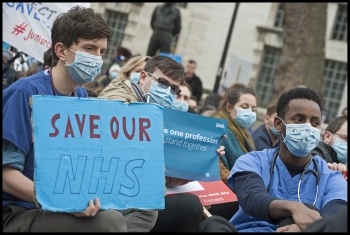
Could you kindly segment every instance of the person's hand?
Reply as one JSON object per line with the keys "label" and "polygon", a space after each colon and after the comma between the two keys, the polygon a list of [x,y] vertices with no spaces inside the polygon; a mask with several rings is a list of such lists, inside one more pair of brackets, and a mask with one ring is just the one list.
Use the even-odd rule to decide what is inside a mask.
{"label": "person's hand", "polygon": [[291,225],[287,225],[282,227],[277,228],[276,232],[300,232],[302,231],[298,225],[294,224],[289,224]]}
{"label": "person's hand", "polygon": [[[217,152],[220,158],[221,157],[225,155],[225,147],[221,145],[220,146],[217,150]],[[221,142],[225,140],[227,137],[228,136],[224,134],[222,137]]]}
{"label": "person's hand", "polygon": [[194,180],[190,180],[177,178],[166,176],[166,187],[172,187],[181,186],[193,181]]}
{"label": "person's hand", "polygon": [[299,228],[303,230],[308,226],[313,223],[321,219],[323,219],[322,218],[319,212],[315,210],[309,208],[305,205],[302,203],[296,202],[298,203],[295,203],[292,209],[292,216],[295,223]]}
{"label": "person's hand", "polygon": [[216,150],[220,158],[221,157],[225,155],[225,146],[220,145],[220,147]]}
{"label": "person's hand", "polygon": [[93,203],[93,200],[89,200],[89,203],[87,208],[82,212],[78,212],[70,213],[78,217],[94,217],[100,209],[100,202],[98,198],[96,198]]}
{"label": "person's hand", "polygon": [[341,163],[337,163],[333,162],[335,163],[328,163],[328,167],[329,169],[338,171],[343,174],[344,174],[344,173],[347,169],[346,165]]}

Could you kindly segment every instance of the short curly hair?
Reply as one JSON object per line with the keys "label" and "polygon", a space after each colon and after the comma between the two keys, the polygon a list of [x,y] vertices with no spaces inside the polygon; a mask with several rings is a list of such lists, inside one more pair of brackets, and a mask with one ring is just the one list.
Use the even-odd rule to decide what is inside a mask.
{"label": "short curly hair", "polygon": [[319,105],[321,111],[321,99],[319,95],[313,90],[309,88],[302,87],[298,87],[289,90],[283,93],[278,100],[277,107],[277,116],[283,119],[284,119],[285,115],[288,111],[289,109],[289,104],[291,100],[296,99],[306,99],[311,100],[315,102]]}

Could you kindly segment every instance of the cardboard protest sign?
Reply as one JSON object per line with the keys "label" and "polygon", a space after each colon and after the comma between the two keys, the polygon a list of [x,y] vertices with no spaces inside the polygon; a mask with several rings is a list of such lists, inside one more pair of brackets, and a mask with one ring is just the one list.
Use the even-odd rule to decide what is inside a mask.
{"label": "cardboard protest sign", "polygon": [[163,108],[157,105],[141,103],[125,104],[119,101],[101,99],[55,96],[43,96],[37,95],[32,97],[32,115],[34,138],[34,181],[36,198],[43,209],[53,211],[75,212],[85,210],[89,200],[99,198],[103,209],[125,209],[129,208],[152,209],[164,209],[165,182],[164,169],[164,157]]}
{"label": "cardboard protest sign", "polygon": [[236,194],[221,180],[209,182],[194,181],[189,183],[182,186],[178,186],[173,188],[167,188],[167,194],[190,193],[198,196],[201,202],[204,206],[224,203],[236,201],[238,200]]}
{"label": "cardboard protest sign", "polygon": [[43,63],[43,55],[45,51],[51,47],[51,29],[53,22],[59,14],[66,12],[73,7],[77,5],[84,7],[90,7],[90,3],[73,3],[65,2],[59,3],[37,2],[2,2],[3,22],[3,33],[3,40],[13,46],[31,56],[37,60]]}
{"label": "cardboard protest sign", "polygon": [[165,175],[178,178],[203,181],[212,181],[219,180],[220,178],[218,153],[216,151],[220,146],[222,136],[226,133],[227,125],[227,120],[210,117],[202,116],[201,115],[164,108],[164,131],[165,145],[164,149],[165,153],[165,166],[166,168]]}

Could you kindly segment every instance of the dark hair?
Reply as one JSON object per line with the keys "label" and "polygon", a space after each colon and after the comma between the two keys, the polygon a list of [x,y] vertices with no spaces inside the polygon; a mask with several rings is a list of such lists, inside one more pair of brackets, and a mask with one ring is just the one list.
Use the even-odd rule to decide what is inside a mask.
{"label": "dark hair", "polygon": [[268,115],[270,116],[278,111],[276,111],[277,107],[277,100],[273,100],[267,107],[266,114],[267,115]]}
{"label": "dark hair", "polygon": [[328,131],[334,134],[338,131],[345,122],[347,122],[347,116],[339,116],[330,121],[328,125],[325,130],[326,131]]}
{"label": "dark hair", "polygon": [[124,61],[127,62],[132,56],[132,54],[130,50],[124,47],[118,47],[116,51],[117,54],[120,55],[124,56],[125,57]]}
{"label": "dark hair", "polygon": [[[74,43],[78,44],[79,39],[85,39],[89,40],[99,38],[106,38],[109,40],[111,33],[109,25],[105,21],[100,13],[95,13],[93,9],[89,8],[85,8],[77,5],[65,13],[61,13],[55,20],[52,27],[51,33],[52,49],[57,43],[61,42],[64,46],[69,47]],[[55,64],[58,59],[57,55],[53,52],[53,59],[52,64]]]}
{"label": "dark hair", "polygon": [[288,112],[289,108],[289,102],[294,99],[307,99],[313,101],[319,105],[320,110],[321,112],[321,99],[319,95],[313,90],[309,88],[299,87],[297,87],[289,90],[283,93],[278,100],[277,107],[277,116],[283,119],[284,119],[286,113]]}
{"label": "dark hair", "polygon": [[195,64],[196,66],[197,62],[193,59],[189,59],[188,62],[188,63],[193,64]]}
{"label": "dark hair", "polygon": [[224,111],[226,111],[226,104],[231,104],[233,107],[239,100],[241,95],[244,94],[252,94],[255,98],[256,96],[256,94],[253,88],[247,86],[241,83],[236,83],[232,85],[231,85],[226,91],[220,102],[219,106],[219,110]]}
{"label": "dark hair", "polygon": [[181,86],[185,80],[185,71],[183,65],[177,62],[173,59],[167,56],[154,56],[146,62],[144,69],[146,71],[152,73],[158,68],[161,72],[172,80],[175,81],[180,81]]}
{"label": "dark hair", "polygon": [[[180,85],[183,86],[184,86],[188,88],[190,92],[192,94],[192,89],[190,85],[185,81]],[[192,96],[192,95],[191,95],[191,96]]]}
{"label": "dark hair", "polygon": [[43,68],[45,68],[45,66],[53,67],[54,66],[57,64],[57,60],[55,64],[52,64],[53,58],[52,48],[50,48],[44,52],[43,59],[44,63],[43,61]]}

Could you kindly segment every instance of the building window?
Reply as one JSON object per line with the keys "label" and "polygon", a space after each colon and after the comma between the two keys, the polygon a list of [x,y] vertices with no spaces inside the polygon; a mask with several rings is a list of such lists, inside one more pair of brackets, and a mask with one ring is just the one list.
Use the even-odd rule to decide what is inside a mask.
{"label": "building window", "polygon": [[278,3],[278,6],[275,19],[274,26],[274,27],[283,28],[284,24],[284,4],[282,3]]}
{"label": "building window", "polygon": [[104,55],[104,59],[106,59],[106,63],[105,64],[109,66],[110,64],[111,59],[115,57],[116,50],[121,44],[123,40],[124,34],[128,19],[128,15],[124,13],[114,11],[110,10],[107,9],[105,15],[107,24],[110,26],[111,32],[112,34],[108,44],[108,50],[105,56]]}
{"label": "building window", "polygon": [[344,63],[325,59],[325,66],[323,86],[324,104],[324,113],[326,116],[326,124],[331,120],[337,116],[338,111],[343,94],[345,88],[347,83],[347,63]]}
{"label": "building window", "polygon": [[347,42],[347,3],[346,5],[342,4],[338,4],[338,8],[336,16],[332,34],[331,39],[333,39]]}
{"label": "building window", "polygon": [[265,46],[264,49],[262,61],[260,64],[260,68],[259,73],[257,79],[257,97],[259,101],[259,102],[258,106],[262,107],[266,107],[271,101],[273,98],[273,86],[275,74],[281,52],[281,49],[268,46]]}

